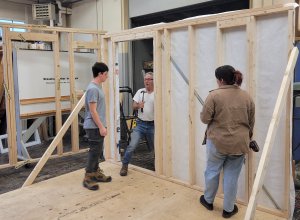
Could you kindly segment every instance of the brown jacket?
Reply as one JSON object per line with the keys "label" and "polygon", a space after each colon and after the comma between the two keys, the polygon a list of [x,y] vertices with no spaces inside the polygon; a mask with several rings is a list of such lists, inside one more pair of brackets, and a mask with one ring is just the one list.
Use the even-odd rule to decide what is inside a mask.
{"label": "brown jacket", "polygon": [[211,139],[219,152],[224,154],[237,155],[244,154],[249,152],[249,147],[250,137],[252,136],[255,119],[255,106],[253,101],[246,91],[244,91],[237,86],[233,85],[224,85],[217,89],[211,91],[205,101],[200,117],[203,123],[208,124],[207,133],[207,138]]}

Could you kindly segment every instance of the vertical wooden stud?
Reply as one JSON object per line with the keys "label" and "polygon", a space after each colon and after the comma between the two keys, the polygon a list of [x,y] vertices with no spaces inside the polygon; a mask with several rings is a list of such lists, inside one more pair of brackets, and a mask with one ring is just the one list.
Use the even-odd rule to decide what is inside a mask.
{"label": "vertical wooden stud", "polygon": [[159,30],[155,32],[154,43],[154,71],[155,103],[154,109],[155,115],[155,170],[158,175],[162,175],[163,173],[163,147],[162,143],[163,143],[162,139],[163,129],[162,104],[162,34]]}
{"label": "vertical wooden stud", "polygon": [[[248,18],[247,27],[246,26],[247,32],[247,38],[248,44],[247,42],[248,54],[248,90],[251,97],[253,98],[253,99],[255,103],[256,97],[256,69],[255,65],[256,61],[256,29],[256,20],[254,16],[252,16]],[[247,156],[246,171],[246,188],[245,186],[246,192],[246,196],[248,202],[251,193],[252,185],[253,187],[254,172],[253,168],[254,164],[254,155],[252,151],[251,150]],[[253,137],[255,137],[255,131],[253,131]]]}
{"label": "vertical wooden stud", "polygon": [[[74,34],[72,33],[68,33],[68,46],[69,54],[68,52],[69,58],[69,67],[70,93],[70,97],[71,111],[73,110],[77,103],[77,96],[75,86],[75,72],[74,74],[75,69],[74,64],[75,66],[74,53],[74,49],[73,45],[74,39]],[[78,116],[75,116],[73,122],[71,126],[71,137],[72,151],[74,152],[78,152],[79,150],[79,139],[78,120]]]}
{"label": "vertical wooden stud", "polygon": [[[285,129],[285,159],[284,157],[285,163],[285,176],[284,181],[285,179],[284,186],[285,190],[284,197],[284,208],[283,212],[284,212],[286,218],[287,218],[294,213],[289,213],[290,211],[290,190],[291,178],[292,156],[292,134],[291,130],[292,120],[292,106],[293,102],[292,98],[293,90],[292,84],[293,80],[293,75],[292,73],[291,78],[290,85],[287,93],[286,100],[286,106]],[[289,10],[288,13],[288,42],[291,42],[289,46],[289,54],[290,54],[293,48],[293,46],[292,42],[295,42],[295,11],[293,10]]]}
{"label": "vertical wooden stud", "polygon": [[3,30],[4,42],[3,47],[4,45],[4,66],[4,70],[6,82],[5,81],[6,91],[5,95],[6,99],[6,103],[7,121],[8,144],[9,152],[9,164],[14,166],[17,162],[17,158],[16,127],[16,118],[15,111],[14,88],[13,73],[12,66],[13,68],[12,61],[12,43],[10,38],[9,37],[9,28],[5,27],[1,30]]}
{"label": "vertical wooden stud", "polygon": [[173,167],[172,158],[172,126],[171,122],[172,118],[171,103],[171,45],[170,32],[168,29],[164,29],[164,66],[165,82],[166,93],[165,94],[166,99],[165,108],[165,113],[166,133],[165,131],[166,137],[166,146],[166,158],[165,162],[166,170],[166,175],[167,177],[171,177],[173,172],[172,171],[172,165]]}
{"label": "vertical wooden stud", "polygon": [[[106,137],[104,140],[104,146],[105,158],[107,159],[111,159],[111,152],[110,139],[111,139],[110,134],[110,120],[111,120],[110,116],[110,112],[115,110],[110,108],[110,102],[111,98],[110,97],[114,95],[112,94],[110,94],[110,90],[109,88],[110,84],[108,79],[103,85],[104,95],[105,93],[106,111],[106,119],[108,132]],[[109,60],[108,59],[108,41],[106,38],[102,38],[101,45],[101,56],[104,62],[108,65]],[[109,77],[114,77],[114,75],[113,70],[110,70]],[[99,57],[99,61],[100,61],[100,57],[98,56]]]}
{"label": "vertical wooden stud", "polygon": [[[61,129],[62,125],[62,120],[61,101],[61,92],[60,77],[61,79],[60,64],[59,45],[59,41],[58,36],[57,34],[57,38],[53,43],[54,62],[55,68],[55,98],[56,112],[55,116],[56,128],[56,134]],[[58,155],[62,155],[63,151],[63,145],[62,141],[58,143],[57,149],[57,153]]]}
{"label": "vertical wooden stud", "polygon": [[193,26],[189,26],[188,28],[188,32],[189,54],[189,183],[193,186],[196,182],[195,159],[195,127],[195,97],[194,93],[195,89],[195,51],[196,47],[195,36],[195,30]]}
{"label": "vertical wooden stud", "polygon": [[[119,107],[119,103],[116,102],[119,101],[116,97],[118,97],[117,93],[119,92],[119,88],[117,88],[118,83],[117,80],[119,80],[118,74],[118,67],[115,65],[119,65],[117,56],[118,54],[118,43],[112,41],[112,48],[113,66],[113,83],[114,99],[114,103],[117,108]],[[118,130],[117,132],[119,125],[118,126],[119,119],[118,112],[116,108],[114,110],[114,127],[115,137],[114,156],[114,160],[117,161],[118,159],[118,138],[120,134]]]}
{"label": "vertical wooden stud", "polygon": [[[223,65],[224,65],[224,47],[223,32],[221,28],[220,27],[219,22],[217,22],[217,43],[216,41],[217,49],[217,58],[216,56],[217,62],[217,67]],[[223,190],[223,181],[219,181],[219,184],[218,193],[221,194],[223,193],[222,188]],[[219,179],[222,180],[223,178],[223,171],[221,171]]]}

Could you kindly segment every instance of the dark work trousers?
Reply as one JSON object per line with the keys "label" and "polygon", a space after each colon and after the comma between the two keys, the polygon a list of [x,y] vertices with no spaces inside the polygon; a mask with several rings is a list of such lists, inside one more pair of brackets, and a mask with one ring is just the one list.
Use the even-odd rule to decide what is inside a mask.
{"label": "dark work trousers", "polygon": [[103,153],[103,147],[104,137],[100,135],[99,129],[85,129],[86,133],[88,137],[89,149],[90,147],[88,154],[88,159],[87,163],[86,172],[89,173],[95,172],[97,171],[100,157],[102,157]]}

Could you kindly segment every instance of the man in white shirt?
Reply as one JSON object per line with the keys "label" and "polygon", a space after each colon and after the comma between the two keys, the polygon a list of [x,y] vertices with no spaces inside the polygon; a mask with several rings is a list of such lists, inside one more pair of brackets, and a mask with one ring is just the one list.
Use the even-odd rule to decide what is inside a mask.
{"label": "man in white shirt", "polygon": [[136,93],[133,99],[133,109],[138,110],[138,114],[137,125],[134,129],[131,135],[131,139],[130,143],[127,147],[124,157],[122,161],[122,167],[120,171],[120,176],[126,176],[128,172],[128,165],[130,161],[134,151],[137,147],[141,138],[144,137],[147,139],[148,147],[152,150],[154,150],[154,94],[153,73],[149,72],[144,75],[144,82],[145,88],[139,89]]}

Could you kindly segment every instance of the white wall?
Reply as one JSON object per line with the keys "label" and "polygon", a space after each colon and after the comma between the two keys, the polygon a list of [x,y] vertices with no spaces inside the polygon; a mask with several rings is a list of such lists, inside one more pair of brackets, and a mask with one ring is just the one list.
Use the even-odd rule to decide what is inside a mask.
{"label": "white wall", "polygon": [[89,29],[93,29],[104,30],[110,32],[114,32],[122,30],[122,0],[86,0],[72,5],[72,14],[70,20],[70,27],[74,28]]}
{"label": "white wall", "polygon": [[208,0],[158,0],[150,0],[152,1],[146,0],[129,0],[129,18],[143,15],[171,9],[173,9],[190,5],[210,1]]}
{"label": "white wall", "polygon": [[13,3],[4,1],[0,1],[0,19],[8,19],[20,21],[24,21],[26,23],[33,23],[32,16],[32,10],[30,5],[26,5],[17,3]]}
{"label": "white wall", "polygon": [[[122,0],[84,0],[84,1],[76,3],[72,5],[72,15],[68,18],[68,22],[66,21],[65,15],[63,15],[63,26],[66,26],[67,22],[68,26],[73,28],[92,29],[104,30],[110,32],[114,32],[122,30]],[[10,19],[14,20],[23,21],[26,23],[31,24],[38,23],[32,19],[32,7],[30,4],[14,3],[0,0],[0,19]]]}

